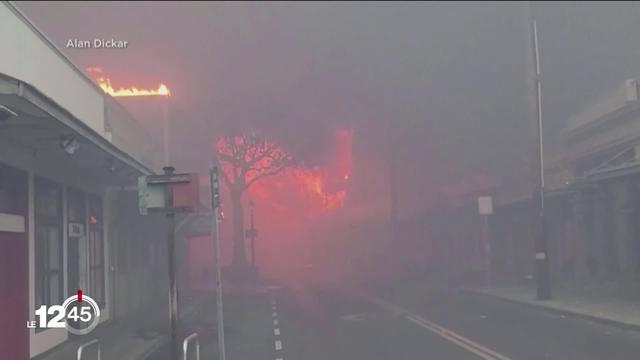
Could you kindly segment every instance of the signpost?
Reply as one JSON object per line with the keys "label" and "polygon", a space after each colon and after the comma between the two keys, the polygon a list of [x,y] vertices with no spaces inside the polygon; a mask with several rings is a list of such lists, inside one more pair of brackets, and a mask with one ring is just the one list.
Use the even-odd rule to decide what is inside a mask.
{"label": "signpost", "polygon": [[178,239],[182,238],[200,236],[206,236],[210,235],[212,223],[212,218],[210,212],[194,212],[180,218],[176,227],[176,234]]}
{"label": "signpost", "polygon": [[491,259],[492,257],[491,242],[489,224],[489,217],[493,212],[493,208],[492,197],[488,196],[482,196],[478,198],[478,210],[483,219],[483,226],[482,230],[484,242],[484,250],[487,260],[487,286],[490,287],[492,286],[492,263]]}
{"label": "signpost", "polygon": [[[179,360],[179,354],[177,334],[178,312],[178,302],[176,276],[175,255],[175,214],[195,211],[199,204],[199,200],[196,192],[189,196],[189,192],[180,191],[181,187],[197,185],[197,178],[189,174],[175,174],[173,167],[168,166],[163,168],[165,174],[145,176],[138,178],[138,191],[140,214],[145,215],[152,213],[164,213],[167,220],[167,235],[169,278],[169,312],[171,331],[171,360]],[[178,204],[174,201],[176,193],[181,194],[181,200]]]}

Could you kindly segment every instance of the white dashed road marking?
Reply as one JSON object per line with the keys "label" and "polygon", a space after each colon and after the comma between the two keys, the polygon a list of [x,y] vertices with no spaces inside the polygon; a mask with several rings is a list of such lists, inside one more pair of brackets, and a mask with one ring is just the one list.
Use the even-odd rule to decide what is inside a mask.
{"label": "white dashed road marking", "polygon": [[[281,334],[280,328],[278,327],[279,323],[277,311],[276,302],[275,296],[271,298],[273,322],[274,328],[273,330],[275,338],[276,337],[280,336]],[[274,342],[275,349],[276,351],[280,351],[283,349],[283,345],[281,340],[276,338]],[[281,357],[274,359],[277,360],[285,360]]]}

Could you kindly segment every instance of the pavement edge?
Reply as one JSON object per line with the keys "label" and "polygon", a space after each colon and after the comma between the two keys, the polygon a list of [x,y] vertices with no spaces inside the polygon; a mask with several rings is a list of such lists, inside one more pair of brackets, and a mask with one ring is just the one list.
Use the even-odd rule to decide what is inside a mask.
{"label": "pavement edge", "polygon": [[469,295],[484,297],[513,304],[524,306],[533,309],[565,316],[578,319],[587,320],[598,323],[615,327],[626,330],[640,331],[640,325],[620,321],[596,316],[574,311],[563,309],[554,308],[541,303],[540,304],[532,303],[510,298],[480,290],[465,288],[463,288],[458,290]]}

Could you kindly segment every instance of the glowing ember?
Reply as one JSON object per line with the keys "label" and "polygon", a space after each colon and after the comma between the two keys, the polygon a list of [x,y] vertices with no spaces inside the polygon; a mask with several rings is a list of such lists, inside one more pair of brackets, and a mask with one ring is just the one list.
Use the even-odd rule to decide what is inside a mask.
{"label": "glowing ember", "polygon": [[113,97],[149,96],[169,96],[171,95],[170,91],[166,85],[161,82],[156,89],[141,89],[134,87],[114,89],[109,78],[104,76],[102,68],[98,67],[90,67],[86,69],[94,78],[96,82],[104,92]]}

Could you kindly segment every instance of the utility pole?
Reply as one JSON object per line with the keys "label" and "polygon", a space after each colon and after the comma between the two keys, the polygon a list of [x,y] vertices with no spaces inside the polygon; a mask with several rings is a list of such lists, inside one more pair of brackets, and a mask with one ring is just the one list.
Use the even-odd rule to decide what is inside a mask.
{"label": "utility pole", "polygon": [[394,128],[390,125],[389,134],[389,172],[390,216],[391,237],[390,241],[391,271],[391,284],[390,299],[393,300],[395,295],[396,276],[398,275],[398,202],[397,183],[397,150],[395,144]]}
{"label": "utility pole", "polygon": [[223,289],[220,256],[219,225],[220,190],[219,172],[219,167],[212,164],[210,171],[210,184],[212,215],[212,222],[211,235],[213,243],[215,267],[216,267],[216,290],[217,300],[216,298],[217,327],[219,360],[226,360],[226,354],[224,332]]}
{"label": "utility pole", "polygon": [[549,262],[547,250],[547,237],[544,208],[544,152],[543,141],[542,94],[540,64],[539,47],[537,24],[533,16],[530,1],[526,5],[527,21],[527,31],[530,53],[529,59],[530,69],[530,101],[532,117],[536,121],[535,131],[536,137],[534,159],[532,170],[532,176],[534,180],[534,187],[532,196],[533,204],[533,213],[535,261],[536,296],[538,300],[551,300],[551,292]]}

